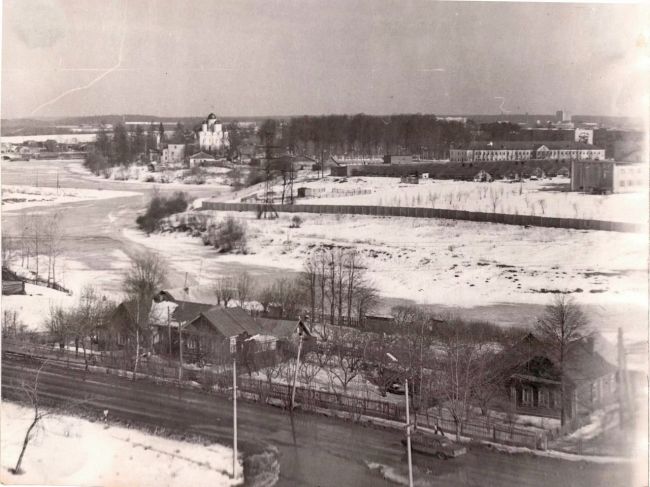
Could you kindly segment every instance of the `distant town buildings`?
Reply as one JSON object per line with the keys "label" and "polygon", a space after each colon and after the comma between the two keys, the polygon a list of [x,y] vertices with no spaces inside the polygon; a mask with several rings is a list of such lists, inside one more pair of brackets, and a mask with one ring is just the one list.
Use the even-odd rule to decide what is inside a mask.
{"label": "distant town buildings", "polygon": [[574,160],[605,160],[605,150],[582,142],[549,141],[545,142],[523,142],[501,141],[499,142],[474,142],[464,147],[450,149],[450,162],[476,162],[499,161],[511,161],[540,159],[555,160],[562,162],[566,162]]}
{"label": "distant town buildings", "polygon": [[199,149],[202,151],[215,152],[228,147],[229,143],[228,132],[224,130],[223,124],[219,121],[214,113],[211,113],[202,124],[201,129],[198,133],[199,145]]}

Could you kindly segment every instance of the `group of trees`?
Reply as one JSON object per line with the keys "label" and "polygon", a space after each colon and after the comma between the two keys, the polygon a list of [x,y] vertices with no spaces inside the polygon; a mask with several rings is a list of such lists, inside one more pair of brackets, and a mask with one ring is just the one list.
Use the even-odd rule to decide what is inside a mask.
{"label": "group of trees", "polygon": [[363,260],[357,250],[353,248],[348,249],[337,247],[321,247],[313,252],[304,263],[301,278],[301,283],[306,295],[309,311],[310,325],[317,319],[320,324],[323,337],[327,337],[326,322],[332,325],[336,324],[351,323],[353,319],[362,320],[366,314],[377,302],[377,292],[367,278]]}
{"label": "group of trees", "polygon": [[63,222],[63,214],[58,211],[49,214],[25,212],[21,213],[16,234],[10,234],[8,230],[3,232],[2,241],[2,258],[3,266],[11,267],[12,262],[19,260],[21,267],[31,268],[39,279],[44,279],[48,285],[56,285],[57,273],[57,260],[61,253],[61,244],[65,234]]}
{"label": "group of trees", "polygon": [[83,289],[76,304],[72,307],[52,306],[46,322],[46,326],[51,338],[59,343],[62,349],[73,340],[75,345],[75,354],[79,354],[79,349],[82,349],[85,364],[88,369],[89,361],[88,350],[92,350],[92,346],[96,339],[97,328],[105,324],[109,313],[114,309],[114,304],[107,300],[105,296],[101,296],[94,287],[89,286]]}
{"label": "group of trees", "polygon": [[156,124],[152,122],[146,130],[141,125],[127,126],[122,123],[116,123],[113,127],[112,133],[108,132],[105,127],[101,126],[97,134],[95,145],[95,151],[88,154],[85,163],[86,167],[96,174],[100,174],[110,167],[129,164],[142,159],[151,148],[160,150],[165,143],[179,144],[194,143],[192,131],[187,131],[181,122],[177,123],[176,127],[170,134],[166,134],[163,123]]}
{"label": "group of trees", "polygon": [[470,130],[461,122],[439,120],[433,115],[414,114],[410,115],[375,116],[362,114],[352,115],[307,116],[291,118],[282,128],[280,137],[282,144],[294,152],[309,153],[318,156],[323,150],[333,154],[346,154],[360,156],[374,156],[390,153],[418,154],[428,158],[442,158],[447,155],[450,145],[469,141],[471,137]]}

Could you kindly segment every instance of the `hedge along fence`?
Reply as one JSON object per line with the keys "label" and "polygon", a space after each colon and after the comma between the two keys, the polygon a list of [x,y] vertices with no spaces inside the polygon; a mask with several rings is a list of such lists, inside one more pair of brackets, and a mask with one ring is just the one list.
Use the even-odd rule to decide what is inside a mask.
{"label": "hedge along fence", "polygon": [[[297,205],[281,204],[272,206],[277,212],[298,213],[343,214],[378,216],[395,216],[421,218],[437,218],[525,226],[547,227],[571,229],[624,232],[631,233],[644,231],[643,225],[631,223],[597,220],[582,219],[496,213],[478,212],[459,210],[417,207],[401,207],[362,205],[320,205],[316,204],[304,205]],[[264,205],[247,203],[232,203],[209,201],[202,201],[201,210],[230,211],[257,211]]]}

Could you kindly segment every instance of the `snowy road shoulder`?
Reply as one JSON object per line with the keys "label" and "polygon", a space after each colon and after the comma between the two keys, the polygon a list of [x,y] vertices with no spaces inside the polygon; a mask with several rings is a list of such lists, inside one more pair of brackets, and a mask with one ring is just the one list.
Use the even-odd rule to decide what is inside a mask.
{"label": "snowy road shoulder", "polygon": [[[25,433],[34,414],[29,408],[3,401],[1,411],[1,464],[0,481],[7,484],[78,485],[185,486],[227,486],[240,484],[243,480],[234,481],[230,476],[232,465],[232,449],[216,444],[203,445],[167,439],[118,426],[108,426],[71,416],[53,415],[44,418],[28,447],[23,460],[23,475],[15,476],[8,469],[13,468],[20,451]],[[242,467],[240,459],[239,472]]]}

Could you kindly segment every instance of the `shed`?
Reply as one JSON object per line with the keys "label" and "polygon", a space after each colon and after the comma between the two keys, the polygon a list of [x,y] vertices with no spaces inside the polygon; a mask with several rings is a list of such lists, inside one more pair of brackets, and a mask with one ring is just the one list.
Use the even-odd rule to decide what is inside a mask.
{"label": "shed", "polygon": [[215,162],[216,158],[211,155],[201,151],[194,154],[189,157],[189,163],[190,167],[193,167],[210,162]]}

